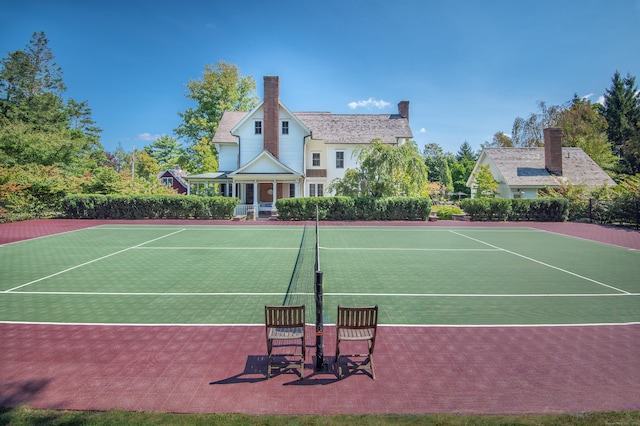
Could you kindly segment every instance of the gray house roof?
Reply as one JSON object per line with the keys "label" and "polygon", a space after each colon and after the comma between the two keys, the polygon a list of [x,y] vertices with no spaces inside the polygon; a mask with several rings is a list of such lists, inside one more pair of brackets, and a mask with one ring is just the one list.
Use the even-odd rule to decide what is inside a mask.
{"label": "gray house roof", "polygon": [[412,138],[413,136],[407,119],[397,114],[333,114],[325,112],[304,112],[295,114],[312,132],[313,139],[321,140],[329,144],[363,144],[370,143],[372,139],[378,138],[387,144],[397,144],[399,139]]}
{"label": "gray house roof", "polygon": [[[334,114],[327,112],[300,112],[292,114],[311,130],[313,139],[321,140],[329,144],[363,144],[370,143],[372,139],[377,138],[388,144],[397,144],[399,139],[410,138],[414,137],[409,125],[408,119],[402,117],[398,114]],[[248,112],[227,111],[223,115],[213,139],[213,143],[233,143],[237,140],[231,133],[231,129],[245,117]]]}
{"label": "gray house roof", "polygon": [[557,176],[549,173],[545,168],[545,148],[485,148],[484,153],[500,172],[506,183],[510,186],[521,186],[556,187],[563,183],[578,185],[584,184],[589,187],[596,187],[604,185],[615,186],[615,181],[603,170],[580,148],[564,148],[562,150],[562,176]]}
{"label": "gray house roof", "polygon": [[213,143],[233,143],[237,142],[236,138],[231,134],[231,129],[245,117],[249,112],[235,111],[225,111],[222,116],[217,128],[213,139]]}

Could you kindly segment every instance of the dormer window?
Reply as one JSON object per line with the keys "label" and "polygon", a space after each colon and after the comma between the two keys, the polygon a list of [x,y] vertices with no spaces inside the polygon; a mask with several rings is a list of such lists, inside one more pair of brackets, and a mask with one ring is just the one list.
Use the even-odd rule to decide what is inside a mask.
{"label": "dormer window", "polygon": [[288,135],[289,133],[289,122],[287,121],[283,121],[282,124],[282,135]]}
{"label": "dormer window", "polygon": [[262,133],[262,121],[255,121],[255,134],[257,135],[261,135]]}

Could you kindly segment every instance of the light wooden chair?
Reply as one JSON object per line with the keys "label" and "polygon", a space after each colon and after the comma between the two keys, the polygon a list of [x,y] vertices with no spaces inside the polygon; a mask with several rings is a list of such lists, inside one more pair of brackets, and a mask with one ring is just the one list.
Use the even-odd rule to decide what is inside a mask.
{"label": "light wooden chair", "polygon": [[[346,307],[338,306],[338,312],[336,324],[336,360],[338,372],[338,378],[342,378],[342,367],[341,358],[346,358],[350,365],[345,365],[345,368],[356,370],[369,370],[373,379],[375,379],[373,356],[377,331],[378,311],[378,305],[366,307]],[[352,342],[355,341],[366,341],[368,352],[360,354],[345,354],[341,353],[340,346],[341,342]],[[350,358],[366,358],[358,363]]]}
{"label": "light wooden chair", "polygon": [[[267,379],[271,378],[271,372],[273,368],[285,369],[288,368],[298,368],[302,379],[304,376],[305,350],[305,305],[298,306],[265,306],[265,319],[268,360]],[[275,344],[276,348],[292,348],[293,353],[273,353],[274,346],[275,341],[280,342]],[[273,360],[277,357],[284,360],[277,363]],[[300,351],[295,350],[300,346]]]}

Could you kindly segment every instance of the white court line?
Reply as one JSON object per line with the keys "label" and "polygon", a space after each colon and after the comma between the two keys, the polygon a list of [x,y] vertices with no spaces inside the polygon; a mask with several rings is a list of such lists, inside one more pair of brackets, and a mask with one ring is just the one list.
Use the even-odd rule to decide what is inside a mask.
{"label": "white court line", "polygon": [[574,293],[560,293],[556,294],[550,293],[542,293],[538,294],[534,293],[522,294],[497,294],[445,293],[413,293],[409,294],[401,293],[326,293],[325,291],[324,296],[364,296],[368,297],[372,296],[377,297],[426,297],[435,298],[444,297],[465,297],[470,298],[481,297],[504,298],[514,298],[547,297],[551,298],[556,297],[617,297],[640,296],[640,293]]}
{"label": "white court line", "polygon": [[[398,327],[423,328],[543,328],[566,327],[589,327],[612,326],[631,326],[640,325],[640,322],[625,322],[621,323],[577,323],[555,324],[383,324],[379,323],[378,326],[391,328]],[[218,324],[206,323],[79,323],[51,322],[9,321],[0,321],[0,324],[41,325],[70,326],[107,327],[264,327],[264,323],[222,323]],[[325,323],[324,326],[335,326],[335,323]],[[310,326],[314,323],[305,323]]]}
{"label": "white court line", "polygon": [[[449,293],[342,293],[324,292],[324,296],[340,297],[347,296],[382,297],[417,297],[440,298],[454,297],[467,298],[485,297],[490,298],[539,298],[543,297],[547,298],[560,297],[619,297],[640,296],[640,293],[564,293],[552,294],[545,293],[535,294],[489,294]],[[312,292],[296,292],[292,293],[280,292],[196,292],[92,292],[70,291],[15,291],[7,294],[22,295],[76,295],[99,296],[202,296],[272,296],[295,295],[310,296],[315,294]]]}
{"label": "white court line", "polygon": [[[54,292],[40,291],[26,291],[14,292],[16,291],[7,294],[22,295],[65,295],[106,296],[151,296],[155,297],[162,296],[242,296],[284,296],[288,294],[285,292],[278,292],[274,293],[264,292],[259,293],[249,292],[168,292],[164,293],[152,292],[87,292],[71,291],[67,292],[63,291]],[[312,295],[315,293],[288,293],[291,295]]]}
{"label": "white court line", "polygon": [[347,247],[343,248],[329,247],[319,247],[323,250],[342,250],[346,251],[350,250],[361,251],[447,251],[462,252],[467,251],[476,252],[480,252],[503,251],[496,248],[485,249],[475,248],[464,249],[456,248],[404,248],[400,247],[396,248],[389,247],[371,248],[351,248]]}
{"label": "white court line", "polygon": [[181,229],[171,233],[139,244],[131,247],[126,248],[110,254],[83,263],[66,269],[53,274],[34,280],[13,288],[3,291],[3,293],[8,293],[21,288],[56,276],[70,271],[87,265],[110,257],[130,250],[141,246],[170,236],[178,233],[184,231],[184,229]]}
{"label": "white court line", "polygon": [[461,236],[488,246],[522,258],[542,265],[568,274],[594,283],[623,293],[629,295],[630,293],[626,291],[604,283],[598,281],[575,273],[553,265],[540,261],[518,253],[499,247],[483,241],[460,233],[452,230],[449,231],[452,233]]}
{"label": "white court line", "polygon": [[226,247],[222,246],[218,247],[213,246],[209,247],[137,247],[134,249],[145,250],[240,250],[244,251],[251,250],[293,250],[297,251],[301,249],[298,247]]}

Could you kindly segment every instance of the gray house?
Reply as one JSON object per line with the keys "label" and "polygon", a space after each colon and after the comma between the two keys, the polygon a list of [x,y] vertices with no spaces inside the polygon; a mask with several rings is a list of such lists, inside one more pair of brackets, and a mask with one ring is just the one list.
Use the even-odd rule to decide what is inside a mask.
{"label": "gray house", "polygon": [[603,170],[580,148],[574,148],[562,147],[562,130],[558,128],[546,128],[544,132],[545,144],[544,148],[485,148],[481,153],[472,173],[467,182],[467,186],[471,188],[472,197],[475,197],[475,186],[474,177],[480,165],[488,164],[495,180],[499,183],[497,197],[504,198],[537,198],[540,190],[546,188],[558,188],[565,184],[580,185],[584,184],[588,188],[593,189],[604,185],[615,186],[615,181]]}

